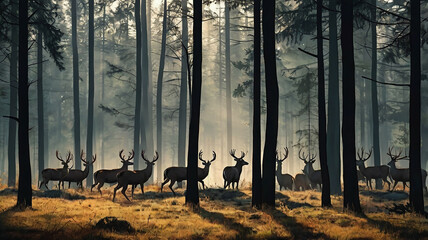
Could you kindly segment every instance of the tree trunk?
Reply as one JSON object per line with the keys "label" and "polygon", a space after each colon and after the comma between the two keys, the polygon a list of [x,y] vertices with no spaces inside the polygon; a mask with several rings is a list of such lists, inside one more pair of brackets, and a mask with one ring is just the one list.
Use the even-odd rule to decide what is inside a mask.
{"label": "tree trunk", "polygon": [[141,60],[142,62],[141,53],[142,49],[141,44],[141,20],[140,16],[141,12],[141,0],[135,0],[135,12],[136,34],[136,96],[135,101],[134,124],[134,140],[133,138],[134,151],[138,154],[135,154],[134,159],[134,171],[139,169],[140,136],[141,120],[140,122],[141,116],[141,98],[142,90],[141,92],[142,83]]}
{"label": "tree trunk", "polygon": [[[371,19],[372,21],[371,26],[372,48],[372,55],[371,78],[373,81],[371,81],[372,114],[373,130],[373,139],[374,161],[374,166],[381,166],[380,153],[379,126],[379,120],[378,99],[377,84],[375,81],[377,81],[377,48],[376,15],[376,8],[372,6],[371,11]],[[381,189],[383,188],[381,179],[376,179],[376,189]],[[376,7],[376,0],[372,0],[372,4]]]}
{"label": "tree trunk", "polygon": [[231,73],[230,50],[230,7],[228,2],[226,0],[225,5],[225,44],[226,78],[226,105],[227,129],[226,127],[227,135],[227,148],[228,150],[232,149],[232,122],[231,91]]}
{"label": "tree trunk", "polygon": [[344,190],[344,208],[358,213],[362,212],[359,199],[358,184],[355,159],[356,155],[355,140],[355,68],[354,59],[353,36],[353,5],[351,1],[345,0],[341,0],[341,14],[342,18],[341,27],[342,30],[341,35],[342,61],[343,67],[342,76],[343,80],[342,87],[343,96],[342,127],[343,155],[343,168]]}
{"label": "tree trunk", "polygon": [[[188,11],[187,4],[187,0],[182,0],[182,41],[181,64],[181,75],[180,94],[179,117],[178,155],[178,166],[183,167],[185,166],[186,142],[187,116],[187,63],[187,59],[186,50],[188,46],[188,30],[187,17]],[[182,188],[182,182],[178,182],[178,187]]]}
{"label": "tree trunk", "polygon": [[[102,44],[102,48],[101,52],[102,56],[101,63],[101,80],[102,84],[101,89],[102,87],[101,94],[101,101],[104,105],[105,103],[105,73],[104,69],[105,63],[105,39],[106,19],[106,1],[104,1],[103,4],[103,13]],[[104,153],[105,148],[104,131],[105,131],[104,124],[104,115],[100,113],[99,119],[100,117],[100,143],[101,141],[100,165],[103,170],[104,167],[105,160]]]}
{"label": "tree trunk", "polygon": [[[73,124],[74,140],[74,155],[79,157],[81,145],[80,140],[80,114],[79,83],[80,79],[79,72],[79,58],[78,54],[77,31],[77,0],[72,0],[71,4],[72,24],[72,40],[73,62],[73,106],[74,120]],[[81,169],[81,161],[75,161],[75,169]]]}
{"label": "tree trunk", "polygon": [[42,34],[41,30],[38,30],[37,41],[37,98],[38,120],[38,177],[40,181],[41,173],[44,168],[44,110],[43,79],[43,52],[42,54],[43,48],[43,42]]}
{"label": "tree trunk", "polygon": [[411,8],[410,37],[411,58],[410,89],[410,148],[409,152],[410,156],[410,197],[409,195],[410,204],[414,211],[421,214],[425,213],[424,210],[424,203],[422,186],[421,165],[421,135],[420,131],[421,127],[421,78],[420,45],[421,38],[420,37],[420,30],[421,26],[420,19],[420,0],[411,0],[410,3]]}
{"label": "tree trunk", "polygon": [[[11,44],[10,67],[10,95],[9,116],[12,117],[9,121],[8,148],[8,187],[15,187],[16,183],[16,150],[17,122],[13,118],[17,117],[17,105],[18,101],[17,97],[18,91],[18,43],[18,34],[19,28],[15,25],[11,25]],[[11,1],[12,14],[16,16],[18,15],[18,1]]]}
{"label": "tree trunk", "polygon": [[[162,30],[161,50],[159,68],[157,84],[157,100],[156,104],[157,112],[156,116],[157,118],[157,150],[160,155],[163,156],[162,153],[162,102],[163,74],[165,62],[166,39],[167,29],[167,0],[164,0],[164,6]],[[158,162],[157,171],[157,175],[158,181],[162,181],[162,166],[161,162]]]}
{"label": "tree trunk", "polygon": [[149,112],[149,80],[150,82],[149,75],[149,57],[148,44],[147,9],[147,4],[146,0],[141,1],[141,23],[142,59],[142,101],[141,124],[140,132],[141,144],[141,150],[145,150],[148,154],[149,151],[148,146],[149,138],[148,140],[149,123],[150,119]]}
{"label": "tree trunk", "polygon": [[28,19],[28,0],[20,0],[19,3],[19,85],[18,89],[19,99],[19,117],[18,136],[19,158],[19,179],[18,186],[17,207],[22,209],[23,208],[32,207],[32,201],[31,168],[30,162],[29,139],[29,110],[28,87]]}
{"label": "tree trunk", "polygon": [[322,25],[322,13],[323,1],[319,0],[317,2],[317,53],[318,75],[318,107],[319,149],[319,155],[321,168],[322,182],[322,207],[331,207],[330,189],[330,185],[329,172],[327,161],[327,144],[326,121],[325,96],[325,87],[324,64],[323,46]]}
{"label": "tree trunk", "polygon": [[[147,0],[147,9],[146,13],[147,25],[147,53],[148,57],[147,61],[148,65],[147,76],[148,74],[147,81],[147,121],[145,121],[146,125],[146,151],[149,155],[153,155],[154,153],[153,120],[153,69],[151,55],[151,12],[152,0]],[[147,181],[148,185],[153,183],[154,174],[153,173]]]}
{"label": "tree trunk", "polygon": [[263,17],[262,21],[263,31],[263,45],[265,65],[266,90],[267,106],[266,128],[265,137],[265,142],[263,158],[263,166],[262,189],[263,193],[262,198],[263,203],[270,207],[275,207],[275,167],[278,127],[278,113],[279,93],[276,68],[275,43],[275,1],[263,1]]}
{"label": "tree trunk", "polygon": [[193,58],[193,78],[192,89],[191,112],[189,131],[189,143],[188,156],[187,179],[186,202],[187,205],[193,208],[199,207],[199,197],[197,177],[198,167],[199,132],[200,112],[201,91],[202,81],[202,1],[195,0],[193,1],[194,9],[193,38],[193,49],[194,53]]}
{"label": "tree trunk", "polygon": [[260,43],[261,39],[260,18],[260,6],[261,8],[260,0],[255,0],[254,3],[254,83],[254,87],[253,94],[254,92],[253,113],[253,145],[252,178],[252,206],[257,208],[261,208],[262,202],[261,167],[261,137],[260,114],[260,90],[261,86],[260,81],[261,77],[260,70],[261,45]]}
{"label": "tree trunk", "polygon": [[[328,115],[327,138],[327,157],[329,172],[331,191],[332,194],[341,194],[341,181],[340,176],[341,172],[340,161],[340,111],[339,88],[339,69],[338,52],[337,29],[337,13],[334,11],[329,11],[329,60],[328,105]],[[337,7],[337,0],[329,0],[329,8],[335,10]]]}
{"label": "tree trunk", "polygon": [[[89,61],[88,66],[89,67],[88,72],[88,110],[87,133],[87,138],[86,145],[87,151],[87,156],[91,157],[93,154],[93,135],[94,129],[93,131],[94,113],[94,0],[89,0],[89,41],[88,39],[89,50],[88,57]],[[92,174],[93,176],[93,165],[88,165],[89,173],[87,179],[86,178],[88,188],[92,185],[93,179]]]}

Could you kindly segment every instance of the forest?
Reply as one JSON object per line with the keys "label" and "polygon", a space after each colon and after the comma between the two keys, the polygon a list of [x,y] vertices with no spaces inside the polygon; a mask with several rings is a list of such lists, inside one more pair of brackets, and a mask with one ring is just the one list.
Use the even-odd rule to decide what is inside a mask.
{"label": "forest", "polygon": [[289,1],[245,0],[0,0],[0,239],[428,239],[428,192],[427,185],[428,151],[428,99],[428,0],[293,0]]}

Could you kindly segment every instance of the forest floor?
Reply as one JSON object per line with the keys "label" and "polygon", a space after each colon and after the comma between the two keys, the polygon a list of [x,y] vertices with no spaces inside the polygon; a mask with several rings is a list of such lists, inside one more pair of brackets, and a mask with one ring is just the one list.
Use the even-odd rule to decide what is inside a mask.
{"label": "forest floor", "polygon": [[[325,209],[320,207],[321,193],[316,191],[295,192],[291,191],[281,191],[276,193],[276,209],[261,211],[251,208],[251,190],[247,188],[240,191],[217,189],[200,190],[200,211],[193,211],[184,205],[183,190],[177,190],[179,196],[173,197],[171,191],[160,193],[160,188],[154,185],[146,187],[144,197],[138,187],[133,200],[129,203],[119,191],[115,203],[111,201],[113,187],[104,188],[102,197],[98,192],[82,191],[73,189],[44,191],[33,190],[33,209],[18,211],[13,208],[16,203],[17,190],[0,186],[0,239],[174,239],[428,239],[428,219],[409,213],[403,214],[390,213],[386,208],[395,204],[406,204],[409,192],[366,191],[360,191],[360,199],[365,215],[359,216],[342,211],[342,197],[332,196],[333,208]],[[129,222],[132,229],[116,224],[117,230],[106,230],[97,226],[97,222],[108,215]],[[428,203],[427,196],[424,203]]]}

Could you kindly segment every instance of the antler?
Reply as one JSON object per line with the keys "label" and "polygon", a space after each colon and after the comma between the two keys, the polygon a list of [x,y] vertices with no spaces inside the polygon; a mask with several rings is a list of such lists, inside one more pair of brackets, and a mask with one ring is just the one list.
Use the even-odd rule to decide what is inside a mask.
{"label": "antler", "polygon": [[73,159],[73,155],[70,150],[67,155],[66,163],[68,163]]}
{"label": "antler", "polygon": [[285,152],[285,155],[283,160],[287,159],[288,157],[289,152],[288,147],[286,147],[284,148]]}
{"label": "antler", "polygon": [[390,147],[389,146],[388,151],[387,156],[388,154],[393,162],[394,160],[394,162],[398,160],[406,159],[407,158],[406,154],[405,156],[401,156],[402,152],[402,149],[400,150],[398,154],[392,154],[392,152],[393,146],[392,148]]}
{"label": "antler", "polygon": [[316,161],[316,159],[315,159],[317,156],[317,154],[311,154],[311,156],[309,162],[313,162],[312,163]]}
{"label": "antler", "polygon": [[231,149],[230,151],[230,155],[236,159],[238,158],[235,156],[236,149],[235,151],[235,149]]}
{"label": "antler", "polygon": [[92,161],[91,164],[92,164],[96,161],[97,155],[96,154],[92,157]]}
{"label": "antler", "polygon": [[153,157],[153,161],[151,162],[156,162],[159,158],[159,154],[156,150],[155,152],[155,156]]}
{"label": "antler", "polygon": [[241,150],[241,155],[240,159],[244,158],[246,154],[242,151]]}
{"label": "antler", "polygon": [[198,157],[199,155],[199,160],[205,163],[207,162],[204,160],[203,161],[202,154],[203,156],[203,152],[204,151],[200,150],[199,154]]}
{"label": "antler", "polygon": [[212,162],[216,159],[216,154],[214,150],[213,153],[213,159],[209,161]]}
{"label": "antler", "polygon": [[308,154],[306,157],[304,151],[302,154],[302,149],[300,149],[299,152],[299,157],[303,162],[304,160],[305,165],[307,162],[307,160],[306,159],[308,158]]}
{"label": "antler", "polygon": [[123,155],[124,150],[122,149],[119,154],[119,156],[122,160],[122,162],[125,161],[129,161],[134,158],[134,150],[131,150],[133,151],[128,153],[130,154],[127,159],[125,159],[125,155]]}
{"label": "antler", "polygon": [[63,162],[64,162],[64,161],[60,155],[57,149],[56,154],[57,159]]}
{"label": "antler", "polygon": [[369,152],[370,153],[366,153],[367,157],[362,161],[364,161],[368,160],[371,156],[372,154],[373,148],[371,148]]}
{"label": "antler", "polygon": [[144,153],[146,151],[142,150],[141,155],[143,159],[145,162],[150,162],[145,158]]}
{"label": "antler", "polygon": [[80,158],[82,162],[83,162],[87,164],[89,163],[87,162],[85,157],[84,159],[84,152],[85,151],[81,150]]}

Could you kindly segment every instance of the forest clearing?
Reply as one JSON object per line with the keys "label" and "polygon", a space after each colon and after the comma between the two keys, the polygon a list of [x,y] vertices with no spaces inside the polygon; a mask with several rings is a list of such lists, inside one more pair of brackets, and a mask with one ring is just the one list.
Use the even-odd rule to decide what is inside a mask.
{"label": "forest clearing", "polygon": [[[11,209],[16,203],[16,190],[2,186],[0,192],[0,239],[168,239],[340,239],[428,239],[428,219],[409,213],[403,214],[389,213],[385,207],[392,207],[393,203],[404,204],[409,200],[406,192],[370,191],[363,190],[360,194],[361,204],[365,214],[361,216],[344,212],[342,208],[342,197],[332,196],[333,209],[324,209],[320,207],[321,193],[313,190],[301,192],[289,191],[276,191],[276,209],[262,211],[251,208],[251,189],[247,187],[240,191],[217,189],[200,190],[200,211],[192,211],[184,205],[185,201],[182,189],[177,189],[178,197],[174,197],[169,191],[161,193],[157,185],[146,186],[144,197],[138,188],[130,203],[119,193],[115,202],[111,202],[113,187],[104,188],[102,197],[97,191],[66,189],[67,190],[33,191],[33,210],[15,211]],[[96,227],[98,221],[107,216],[128,221],[135,231],[123,232],[100,229]]]}

